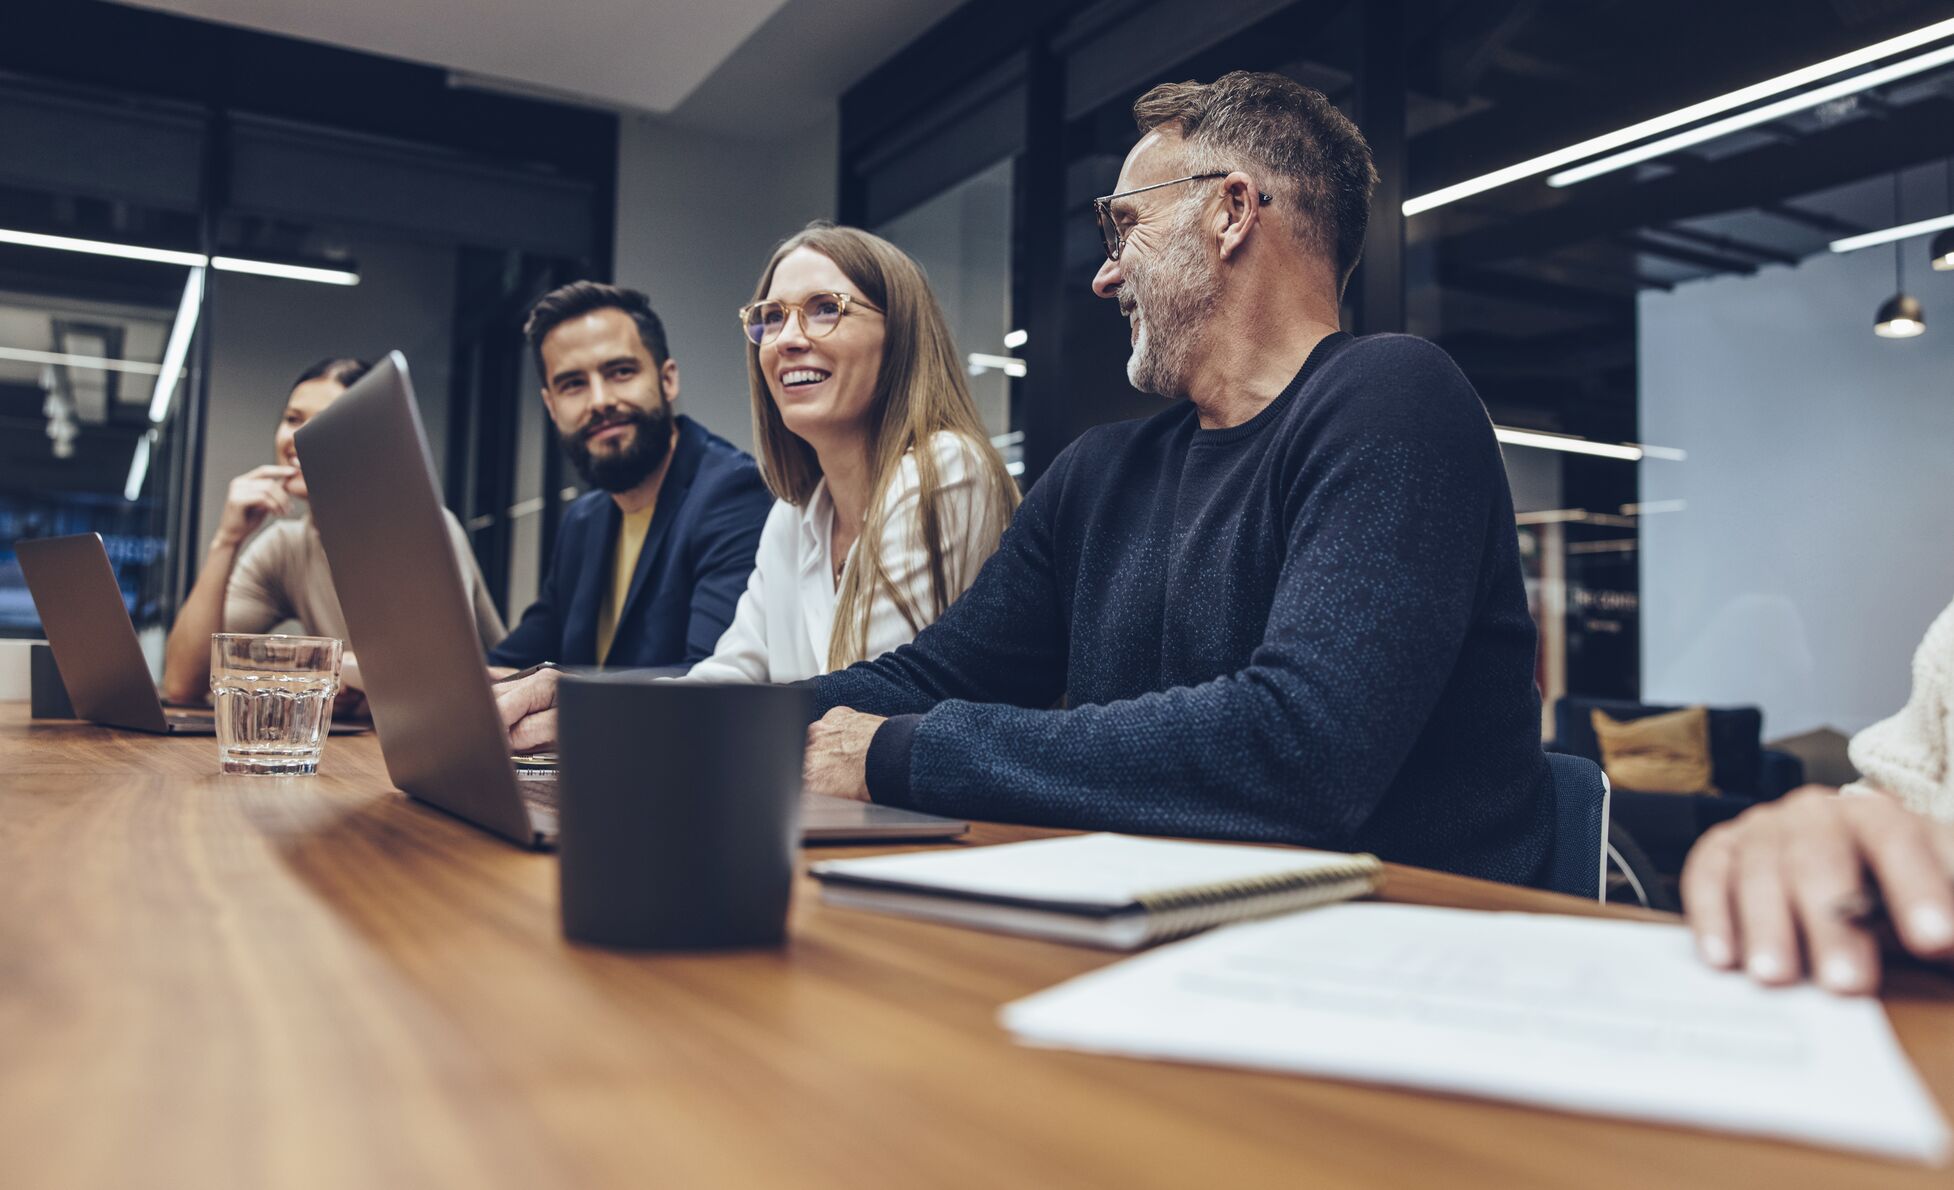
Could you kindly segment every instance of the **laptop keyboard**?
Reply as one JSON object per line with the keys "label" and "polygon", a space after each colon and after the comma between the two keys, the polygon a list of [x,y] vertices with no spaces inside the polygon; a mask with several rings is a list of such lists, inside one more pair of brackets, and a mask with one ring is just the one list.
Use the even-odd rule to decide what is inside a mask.
{"label": "laptop keyboard", "polygon": [[528,769],[519,767],[517,771],[519,779],[519,789],[524,800],[528,805],[553,812],[557,809],[559,784],[556,769]]}

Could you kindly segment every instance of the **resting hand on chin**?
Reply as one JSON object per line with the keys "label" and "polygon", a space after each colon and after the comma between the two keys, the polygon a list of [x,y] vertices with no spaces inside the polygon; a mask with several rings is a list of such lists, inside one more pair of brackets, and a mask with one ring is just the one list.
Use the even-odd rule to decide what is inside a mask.
{"label": "resting hand on chin", "polygon": [[542,669],[514,681],[499,683],[492,688],[503,723],[508,732],[511,751],[517,753],[547,751],[555,748],[557,729],[557,682],[560,670]]}
{"label": "resting hand on chin", "polygon": [[862,801],[870,801],[866,778],[866,760],[869,746],[877,730],[886,719],[837,706],[808,728],[803,775],[804,790],[811,793]]}
{"label": "resting hand on chin", "polygon": [[289,484],[298,473],[297,468],[283,465],[264,465],[234,478],[228,487],[213,545],[239,546],[269,518],[288,516],[292,510]]}

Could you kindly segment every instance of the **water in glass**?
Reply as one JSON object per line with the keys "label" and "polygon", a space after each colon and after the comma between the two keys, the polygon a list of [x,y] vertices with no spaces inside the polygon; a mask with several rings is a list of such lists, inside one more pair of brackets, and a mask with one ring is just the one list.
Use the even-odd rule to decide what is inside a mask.
{"label": "water in glass", "polygon": [[213,636],[211,686],[216,702],[216,722],[223,772],[295,776],[315,773],[339,678],[340,642],[331,638],[218,634]]}

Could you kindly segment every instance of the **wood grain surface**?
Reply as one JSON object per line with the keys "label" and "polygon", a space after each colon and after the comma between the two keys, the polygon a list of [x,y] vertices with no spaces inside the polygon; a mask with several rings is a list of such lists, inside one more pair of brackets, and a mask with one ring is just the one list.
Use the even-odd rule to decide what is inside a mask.
{"label": "wood grain surface", "polygon": [[[557,925],[553,857],[522,852],[391,791],[372,737],[331,738],[316,779],[221,776],[213,742],[30,722],[18,703],[0,707],[0,1187],[782,1186],[993,1186],[1902,1187],[1950,1184],[1948,1175],[1818,1150],[1319,1080],[1031,1050],[1014,1046],[994,1021],[1001,1004],[1114,960],[1101,952],[820,907],[805,878],[797,889],[791,944],[778,951],[673,956],[613,953],[566,944]],[[1936,973],[1897,972],[1887,1002],[1900,1035],[1942,1104],[1954,1103],[1954,984]],[[1570,899],[1393,867],[1387,899],[1484,908],[1598,912]],[[971,844],[1044,833],[985,825]]]}

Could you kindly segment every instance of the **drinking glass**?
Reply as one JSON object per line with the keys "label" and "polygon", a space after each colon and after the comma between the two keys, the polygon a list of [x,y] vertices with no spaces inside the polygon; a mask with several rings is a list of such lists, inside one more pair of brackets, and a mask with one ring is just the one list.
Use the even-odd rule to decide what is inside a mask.
{"label": "drinking glass", "polygon": [[342,646],[338,638],[280,635],[214,634],[211,639],[211,688],[215,696],[217,733],[223,772],[265,775],[314,775],[340,674]]}

